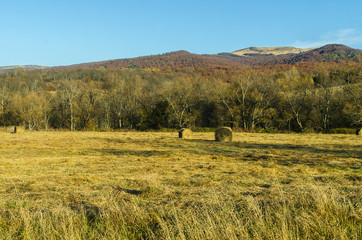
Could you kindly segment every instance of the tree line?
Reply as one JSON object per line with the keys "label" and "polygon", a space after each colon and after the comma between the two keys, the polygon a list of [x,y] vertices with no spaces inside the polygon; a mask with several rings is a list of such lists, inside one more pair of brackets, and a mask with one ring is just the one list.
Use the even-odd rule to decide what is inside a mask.
{"label": "tree line", "polygon": [[180,71],[147,69],[133,69],[111,70],[101,69],[91,70],[33,71],[17,70],[13,72],[0,74],[0,126],[23,125],[30,130],[68,129],[72,131],[79,130],[95,130],[128,129],[145,130],[167,128],[210,128],[225,126],[248,131],[257,131],[261,129],[273,131],[288,131],[303,132],[308,131],[327,132],[334,128],[353,128],[361,126],[362,78],[362,66],[358,63],[314,63],[309,64],[257,67],[248,67],[237,69],[222,68],[204,69],[192,69]]}

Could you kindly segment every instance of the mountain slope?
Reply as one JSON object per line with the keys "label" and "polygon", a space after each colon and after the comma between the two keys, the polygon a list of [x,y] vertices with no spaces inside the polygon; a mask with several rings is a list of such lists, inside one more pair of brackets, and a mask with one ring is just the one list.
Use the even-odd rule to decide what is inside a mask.
{"label": "mountain slope", "polygon": [[[102,68],[111,69],[133,68],[142,69],[174,69],[172,70],[203,68],[239,68],[245,66],[260,66],[282,64],[295,64],[303,62],[318,62],[361,61],[362,57],[362,50],[352,48],[342,45],[336,44],[333,44],[305,51],[299,49],[289,48],[287,49],[283,47],[277,48],[249,48],[249,50],[259,51],[259,54],[249,54],[244,51],[243,55],[239,55],[231,53],[223,53],[212,55],[202,55],[190,53],[186,51],[180,51],[157,55],[125,59],[118,59],[106,61],[86,63],[66,66],[62,66],[47,68],[46,71],[55,70],[92,69]],[[303,51],[299,53],[295,53],[279,54],[288,51]],[[263,53],[269,52],[268,55]]]}
{"label": "mountain slope", "polygon": [[93,69],[103,67],[109,69],[134,68],[139,68],[144,69],[148,68],[165,69],[169,68],[173,69],[196,68],[206,68],[229,67],[240,67],[240,64],[226,59],[219,58],[213,55],[203,55],[193,54],[186,51],[176,51],[178,52],[173,52],[159,55],[147,56],[125,59],[120,59],[105,61],[88,63],[65,66],[53,67],[48,70],[76,69],[80,68],[87,69]]}
{"label": "mountain slope", "polygon": [[239,50],[234,51],[231,53],[236,55],[243,56],[262,55],[273,55],[292,54],[297,54],[315,49],[316,48],[311,48],[303,49],[292,47],[249,47],[251,48],[246,48]]}
{"label": "mountain slope", "polygon": [[15,66],[6,66],[0,67],[0,73],[3,72],[11,72],[17,69],[34,70],[41,70],[46,68],[48,68],[44,66],[32,65],[17,65]]}
{"label": "mountain slope", "polygon": [[229,53],[222,53],[218,54],[218,57],[227,60],[236,62],[244,66],[260,66],[282,64],[295,64],[303,62],[327,62],[350,61],[361,61],[362,57],[362,50],[356,49],[351,48],[344,45],[338,44],[325,45],[325,46],[296,54],[292,54],[294,53],[276,55],[272,54],[267,55],[257,54],[246,55],[240,56],[235,54]]}
{"label": "mountain slope", "polygon": [[320,48],[317,48],[307,52],[301,53],[291,57],[290,62],[290,63],[305,62],[313,61],[318,62],[327,61],[350,60],[357,60],[361,58],[362,56],[362,50],[350,48],[350,47],[340,44],[330,44],[324,46]]}

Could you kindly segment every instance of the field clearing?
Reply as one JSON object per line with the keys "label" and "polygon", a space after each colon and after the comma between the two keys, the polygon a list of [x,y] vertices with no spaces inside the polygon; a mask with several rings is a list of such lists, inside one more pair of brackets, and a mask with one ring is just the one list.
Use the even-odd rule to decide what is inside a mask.
{"label": "field clearing", "polygon": [[0,237],[4,239],[299,239],[359,239],[362,235],[362,197],[362,137],[353,135],[234,133],[233,143],[215,142],[213,133],[194,133],[193,139],[179,139],[177,133],[131,132],[27,132],[16,134],[0,132]]}

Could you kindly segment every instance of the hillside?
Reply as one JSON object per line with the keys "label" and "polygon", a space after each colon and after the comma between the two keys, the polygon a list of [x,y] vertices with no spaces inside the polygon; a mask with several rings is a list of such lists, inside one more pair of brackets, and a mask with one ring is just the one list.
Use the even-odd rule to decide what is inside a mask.
{"label": "hillside", "polygon": [[313,50],[295,55],[291,57],[289,62],[286,63],[292,63],[290,64],[301,62],[309,62],[313,61],[318,62],[329,61],[352,60],[360,60],[362,56],[362,50],[356,49],[351,48],[341,44],[330,44],[324,46],[320,48],[313,49]]}
{"label": "hillside", "polygon": [[291,53],[287,54],[279,54],[281,55],[271,54],[266,55],[260,54],[256,54],[246,55],[242,56],[230,53],[222,53],[218,54],[218,57],[227,60],[231,61],[236,62],[243,66],[261,66],[281,64],[293,64],[309,62],[329,62],[352,61],[361,61],[362,54],[362,50],[356,49],[351,48],[347,46],[339,44],[330,44],[325,46],[296,54]]}
{"label": "hillside", "polygon": [[32,65],[18,65],[14,66],[6,66],[0,67],[0,73],[3,72],[9,72],[13,71],[17,69],[34,70],[41,70],[46,68],[48,68],[44,66]]}
{"label": "hillside", "polygon": [[[183,52],[169,54],[131,59],[127,61],[144,64],[148,57],[150,66],[155,63],[168,63],[160,66],[166,67],[170,65],[166,60],[176,64],[182,63],[184,68],[159,70],[149,69],[126,68],[119,70],[109,70],[104,67],[107,62],[95,63],[82,70],[78,65],[72,67],[77,70],[42,71],[18,71],[0,74],[1,97],[3,102],[0,117],[0,126],[9,126],[23,124],[29,129],[66,129],[75,130],[128,129],[143,130],[191,127],[214,128],[221,126],[228,126],[255,131],[272,128],[277,130],[301,132],[311,130],[325,133],[334,128],[353,128],[361,125],[362,116],[360,115],[362,63],[356,61],[332,60],[334,62],[312,62],[251,67],[224,68],[219,65],[231,62],[230,66],[244,66],[228,60],[217,59],[217,56],[199,55]],[[328,47],[309,54],[323,54],[331,55]],[[193,68],[189,63],[200,64],[196,66],[213,66],[216,68]],[[248,84],[247,93],[243,92],[245,84]],[[240,60],[253,58],[237,56]],[[338,56],[335,48],[330,48],[332,52]],[[294,111],[296,107],[300,110],[296,115]],[[245,97],[241,102],[242,93]],[[279,56],[268,56],[275,58]]]}
{"label": "hillside", "polygon": [[124,59],[119,59],[97,62],[86,63],[66,66],[59,66],[46,69],[47,71],[54,70],[94,69],[102,68],[109,69],[136,68],[134,69],[171,69],[175,70],[209,68],[239,68],[245,66],[261,66],[283,64],[293,64],[309,62],[329,62],[352,61],[360,61],[362,54],[362,50],[351,48],[343,45],[335,44],[331,44],[320,48],[310,49],[301,49],[289,47],[261,48],[254,47],[229,53],[209,54],[202,55],[186,52],[188,51],[179,51],[156,55]]}
{"label": "hillside", "polygon": [[148,68],[163,69],[167,69],[169,68],[174,69],[197,68],[206,68],[229,67],[240,67],[240,63],[224,59],[223,59],[213,55],[200,55],[187,52],[188,51],[180,51],[172,52],[159,55],[146,56],[134,58],[122,59],[118,59],[106,61],[86,63],[67,66],[52,67],[48,70],[61,70],[65,69],[70,70],[82,68],[83,69],[94,69],[102,67],[109,69],[134,68],[146,69]]}
{"label": "hillside", "polygon": [[273,55],[292,54],[297,54],[315,49],[316,48],[311,48],[303,49],[292,47],[249,47],[251,48],[246,48],[239,50],[234,51],[231,53],[237,55],[241,56],[260,55]]}

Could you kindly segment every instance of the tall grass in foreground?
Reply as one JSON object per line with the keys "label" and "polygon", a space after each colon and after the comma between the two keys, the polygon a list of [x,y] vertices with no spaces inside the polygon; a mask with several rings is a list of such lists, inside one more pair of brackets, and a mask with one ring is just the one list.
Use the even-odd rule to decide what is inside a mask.
{"label": "tall grass in foreground", "polygon": [[315,188],[311,187],[297,189],[292,193],[285,193],[280,188],[280,193],[262,197],[248,196],[233,200],[223,200],[221,196],[215,196],[212,200],[205,202],[192,202],[178,206],[171,204],[166,205],[159,203],[144,203],[139,199],[132,200],[119,198],[109,195],[99,200],[97,205],[89,203],[75,203],[49,208],[18,201],[1,203],[0,220],[1,238],[6,239],[358,239],[361,235],[361,213],[360,198],[356,203],[344,197],[333,188]]}
{"label": "tall grass in foreground", "polygon": [[179,139],[177,133],[108,132],[25,132],[21,134],[0,133],[0,239],[203,239],[361,239],[362,233],[362,171],[362,147],[359,136],[349,135],[235,133],[231,143],[214,142],[214,133],[194,133],[194,139]]}

